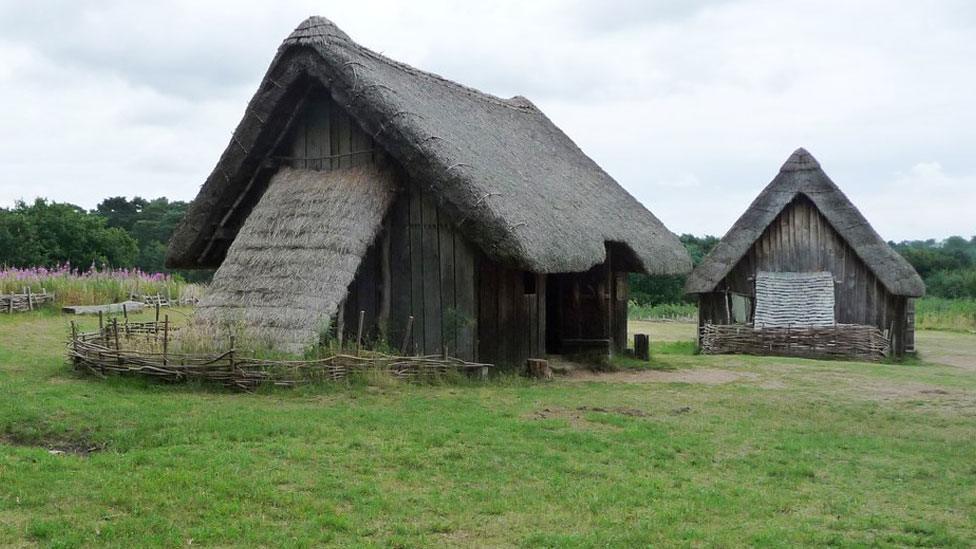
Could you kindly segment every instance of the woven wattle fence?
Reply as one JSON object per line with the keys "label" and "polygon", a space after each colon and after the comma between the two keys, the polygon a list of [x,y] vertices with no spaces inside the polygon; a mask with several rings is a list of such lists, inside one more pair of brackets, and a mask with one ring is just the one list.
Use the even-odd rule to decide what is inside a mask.
{"label": "woven wattle fence", "polygon": [[[116,320],[95,332],[77,333],[73,324],[67,351],[68,357],[76,369],[99,376],[110,374],[133,375],[169,382],[201,381],[216,383],[235,389],[251,390],[261,385],[292,386],[319,381],[336,381],[345,379],[350,373],[372,371],[385,372],[396,378],[411,380],[435,379],[451,372],[467,372],[485,375],[492,364],[473,363],[447,356],[392,356],[363,350],[359,355],[337,354],[317,360],[273,360],[247,356],[233,348],[223,352],[210,354],[169,353],[166,345],[172,335],[168,321],[119,324]],[[138,345],[151,343],[153,348],[161,346],[162,352],[142,349]]]}
{"label": "woven wattle fence", "polygon": [[34,310],[40,305],[54,300],[54,294],[50,293],[43,289],[40,293],[33,293],[29,288],[25,288],[20,294],[4,294],[0,295],[0,312],[5,313],[22,312]]}
{"label": "woven wattle fence", "polygon": [[879,361],[888,355],[890,343],[881,330],[873,326],[845,324],[822,327],[764,327],[758,330],[752,325],[721,325],[707,324],[702,327],[700,345],[703,354],[731,354],[776,355],[810,358],[837,358]]}

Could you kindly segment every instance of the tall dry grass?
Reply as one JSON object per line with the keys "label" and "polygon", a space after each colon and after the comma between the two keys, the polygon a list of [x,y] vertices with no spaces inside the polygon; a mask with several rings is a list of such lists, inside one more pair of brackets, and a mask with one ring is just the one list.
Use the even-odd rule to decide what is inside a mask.
{"label": "tall dry grass", "polygon": [[53,268],[38,267],[26,268],[0,268],[0,294],[20,293],[28,286],[32,292],[38,293],[44,290],[55,295],[54,306],[59,307],[70,305],[91,305],[120,302],[129,299],[131,295],[157,294],[174,299],[189,295],[198,298],[202,288],[164,273],[146,273],[136,269],[92,269],[85,271],[74,269],[68,264]]}

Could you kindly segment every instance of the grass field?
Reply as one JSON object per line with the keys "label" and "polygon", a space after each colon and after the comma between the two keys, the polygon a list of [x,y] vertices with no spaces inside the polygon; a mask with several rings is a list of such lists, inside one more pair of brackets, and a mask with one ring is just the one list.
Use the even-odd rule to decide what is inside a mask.
{"label": "grass field", "polygon": [[943,332],[918,334],[922,360],[909,364],[870,364],[770,358],[693,356],[687,352],[693,327],[680,324],[634,324],[655,338],[654,368],[601,374],[580,373],[548,383],[505,377],[482,384],[416,386],[380,381],[238,395],[207,387],[154,385],[133,380],[77,378],[61,360],[67,320],[53,313],[0,315],[0,546],[62,546],[311,545],[584,547],[665,545],[774,546],[819,545],[973,546],[976,539],[976,335]]}

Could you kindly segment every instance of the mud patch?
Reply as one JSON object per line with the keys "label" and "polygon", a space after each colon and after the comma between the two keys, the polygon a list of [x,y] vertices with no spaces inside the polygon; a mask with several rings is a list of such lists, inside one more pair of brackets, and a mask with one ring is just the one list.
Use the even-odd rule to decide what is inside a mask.
{"label": "mud patch", "polygon": [[640,409],[625,407],[602,407],[580,406],[574,409],[557,407],[549,407],[538,410],[524,417],[529,420],[538,420],[559,419],[567,421],[573,427],[579,429],[621,430],[621,427],[601,421],[593,421],[585,416],[593,413],[631,417],[651,417],[650,413]]}
{"label": "mud patch", "polygon": [[85,457],[91,454],[105,449],[105,444],[97,443],[83,436],[75,437],[31,437],[13,434],[2,434],[0,438],[0,444],[14,446],[45,449],[50,455],[72,455]]}
{"label": "mud patch", "polygon": [[633,417],[648,417],[650,414],[642,410],[634,408],[618,407],[611,408],[595,407],[581,406],[576,409],[579,411],[585,411],[601,413],[609,413]]}
{"label": "mud patch", "polygon": [[758,374],[750,372],[741,372],[719,369],[696,368],[694,369],[672,370],[643,370],[600,373],[583,370],[575,370],[567,377],[571,381],[595,381],[625,383],[688,383],[693,384],[716,385],[724,384],[746,379],[751,380],[758,378]]}

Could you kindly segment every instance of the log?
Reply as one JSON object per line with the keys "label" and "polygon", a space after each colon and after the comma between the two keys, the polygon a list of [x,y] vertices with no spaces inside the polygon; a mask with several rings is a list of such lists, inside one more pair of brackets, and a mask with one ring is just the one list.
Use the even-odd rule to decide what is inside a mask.
{"label": "log", "polygon": [[527,373],[531,377],[538,379],[550,380],[554,376],[547,360],[541,359],[528,359],[526,363]]}
{"label": "log", "polygon": [[101,305],[92,305],[88,306],[80,305],[62,307],[62,313],[80,315],[85,314],[118,313],[125,311],[128,312],[140,312],[143,308],[145,304],[135,301],[125,301],[127,302]]}
{"label": "log", "polygon": [[634,349],[635,359],[647,361],[650,359],[650,353],[649,344],[650,342],[648,334],[635,334],[634,339]]}

